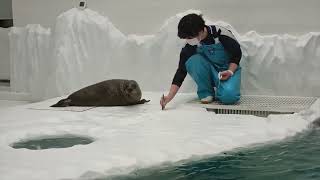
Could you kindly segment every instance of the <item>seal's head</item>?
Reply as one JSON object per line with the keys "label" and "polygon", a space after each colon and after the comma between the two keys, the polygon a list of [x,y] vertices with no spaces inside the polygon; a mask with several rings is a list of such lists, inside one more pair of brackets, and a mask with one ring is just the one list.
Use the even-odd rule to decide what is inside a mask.
{"label": "seal's head", "polygon": [[51,106],[52,107],[65,107],[70,106],[71,100],[72,99],[65,98],[67,99],[63,99],[61,100],[57,103]]}
{"label": "seal's head", "polygon": [[124,89],[122,89],[125,96],[133,102],[136,102],[140,100],[142,95],[140,88],[137,82],[133,80],[128,80],[125,84],[124,82],[123,88]]}

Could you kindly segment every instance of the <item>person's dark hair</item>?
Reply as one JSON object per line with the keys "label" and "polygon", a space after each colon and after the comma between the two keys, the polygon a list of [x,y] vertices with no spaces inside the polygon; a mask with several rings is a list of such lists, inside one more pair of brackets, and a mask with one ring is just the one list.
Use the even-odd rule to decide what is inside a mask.
{"label": "person's dark hair", "polygon": [[188,14],[181,19],[178,25],[178,37],[182,39],[190,38],[194,37],[198,35],[200,31],[202,31],[205,26],[205,22],[201,15],[195,14]]}

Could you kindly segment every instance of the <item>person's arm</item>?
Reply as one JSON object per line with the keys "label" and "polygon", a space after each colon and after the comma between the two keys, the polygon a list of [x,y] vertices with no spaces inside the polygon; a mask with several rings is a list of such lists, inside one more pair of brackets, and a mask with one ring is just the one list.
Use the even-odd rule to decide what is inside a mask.
{"label": "person's arm", "polygon": [[229,31],[225,29],[224,28],[221,32],[221,34],[219,37],[219,41],[221,42],[225,49],[230,55],[229,66],[228,70],[224,71],[223,70],[220,74],[221,76],[221,80],[225,80],[229,79],[237,69],[239,65],[241,59],[242,53],[240,46],[240,45],[236,40],[231,31]]}
{"label": "person's arm", "polygon": [[220,37],[219,35],[219,40],[225,49],[230,55],[230,63],[234,63],[238,65],[239,65],[242,55],[242,53],[239,42],[238,42],[232,34],[231,31],[228,35],[225,31],[224,35],[222,30]]}
{"label": "person's arm", "polygon": [[236,63],[230,63],[229,66],[228,70],[220,72],[220,80],[226,80],[230,78],[234,73],[236,70],[238,66]]}
{"label": "person's arm", "polygon": [[161,97],[160,104],[164,109],[166,105],[166,104],[170,102],[175,96],[177,93],[180,87],[174,84],[172,84],[170,88],[170,90],[168,94],[169,95],[167,95],[162,98]]}
{"label": "person's arm", "polygon": [[196,52],[196,48],[195,48],[188,45],[181,51],[180,56],[179,65],[177,70],[174,76],[169,92],[166,96],[161,97],[160,104],[163,107],[161,108],[165,108],[166,104],[170,102],[175,96],[180,88],[187,74],[187,71],[185,66],[185,62]]}
{"label": "person's arm", "polygon": [[230,71],[235,72],[237,70],[238,66],[238,64],[234,63],[230,63],[229,66],[228,70],[232,70]]}
{"label": "person's arm", "polygon": [[172,84],[170,88],[170,90],[167,96],[170,100],[171,101],[175,96],[180,88],[180,87],[174,84]]}
{"label": "person's arm", "polygon": [[164,109],[166,105],[167,104],[174,98],[180,88],[181,85],[185,78],[187,74],[186,70],[183,69],[185,68],[179,67],[176,72],[168,94],[162,97],[160,101],[160,105],[162,106],[162,109]]}

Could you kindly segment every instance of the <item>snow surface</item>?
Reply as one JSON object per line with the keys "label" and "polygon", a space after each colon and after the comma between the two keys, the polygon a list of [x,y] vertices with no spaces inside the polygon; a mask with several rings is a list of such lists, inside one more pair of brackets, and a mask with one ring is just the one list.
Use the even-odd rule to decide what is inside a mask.
{"label": "snow surface", "polygon": [[[54,98],[38,103],[0,109],[1,116],[0,121],[0,173],[1,179],[19,180],[24,179],[36,180],[51,179],[88,179],[129,172],[135,169],[188,159],[192,159],[215,154],[224,151],[253,144],[279,140],[292,135],[307,128],[310,122],[320,115],[320,101],[316,102],[310,109],[301,113],[292,115],[274,115],[264,118],[242,115],[217,115],[202,108],[196,107],[185,102],[195,99],[195,94],[181,94],[168,105],[168,110],[160,111],[159,98],[162,93],[143,93],[143,97],[151,100],[149,104],[126,107],[99,107],[83,112],[78,112],[34,110],[28,108],[35,106],[47,107],[61,98]],[[38,150],[16,149],[11,148],[10,144],[22,140],[49,136],[64,135],[69,134],[87,136],[96,139],[93,143],[86,145],[79,145],[63,149],[52,149]]]}
{"label": "snow surface", "polygon": [[[134,35],[125,35],[116,28],[108,18],[88,9],[83,11],[76,9],[70,9],[57,17],[54,30],[37,25],[29,25],[25,27],[13,27],[10,32],[11,72],[11,84],[14,91],[31,93],[33,100],[41,100],[64,95],[83,87],[106,79],[119,78],[136,79],[143,91],[163,91],[168,89],[170,85],[178,64],[180,48],[186,43],[177,37],[177,25],[181,17],[192,12],[200,13],[199,11],[191,10],[176,15],[166,20],[159,32],[153,35],[140,36]],[[298,37],[289,35],[270,35],[262,36],[253,31],[242,35],[225,22],[212,22],[206,16],[207,24],[216,24],[225,26],[232,30],[239,41],[243,51],[243,57],[241,63],[243,67],[242,80],[242,93],[252,95],[316,96],[320,97],[320,65],[319,61],[320,55],[320,32],[312,32]],[[195,92],[195,84],[188,76],[180,92]]]}

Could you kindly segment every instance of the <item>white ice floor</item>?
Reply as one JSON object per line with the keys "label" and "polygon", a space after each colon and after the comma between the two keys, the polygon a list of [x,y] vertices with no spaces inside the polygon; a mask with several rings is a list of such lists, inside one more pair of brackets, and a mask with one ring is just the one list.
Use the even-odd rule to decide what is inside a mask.
{"label": "white ice floor", "polygon": [[[307,128],[310,122],[316,117],[320,117],[320,102],[318,101],[308,110],[302,113],[290,115],[275,115],[265,118],[241,115],[217,115],[202,108],[184,103],[194,98],[195,94],[178,94],[177,98],[171,103],[165,111],[160,111],[159,99],[162,93],[144,93],[143,97],[152,101],[147,104],[128,107],[101,107],[82,112],[38,110],[28,109],[32,107],[47,107],[56,102],[59,98],[51,99],[40,103],[21,105],[13,107],[0,108],[0,175],[1,179],[19,180],[24,179],[40,180],[59,179],[76,179],[97,177],[120,173],[126,173],[135,169],[156,165],[167,162],[172,162],[209,155],[213,155],[217,153],[239,147],[243,147],[253,144],[280,140],[286,137],[291,136]],[[23,139],[29,139],[57,135],[67,135],[69,134],[93,137],[96,141],[88,145],[79,145],[68,148],[39,150],[13,149],[8,145]]]}

